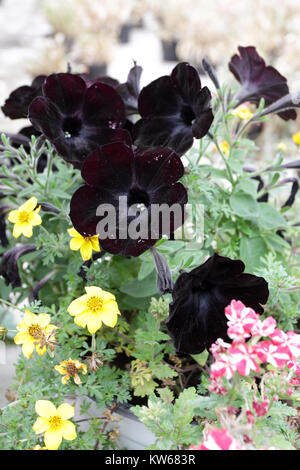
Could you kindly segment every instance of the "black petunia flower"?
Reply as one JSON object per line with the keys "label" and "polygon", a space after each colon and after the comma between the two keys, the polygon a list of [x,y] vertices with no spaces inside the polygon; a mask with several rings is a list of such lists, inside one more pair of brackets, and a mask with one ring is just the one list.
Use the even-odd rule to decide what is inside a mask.
{"label": "black petunia flower", "polygon": [[214,254],[204,264],[188,273],[182,273],[177,280],[172,293],[173,301],[170,305],[170,313],[166,322],[168,331],[178,352],[190,354],[199,354],[205,349],[209,349],[210,345],[219,338],[229,341],[227,334],[227,320],[224,313],[224,309],[233,299],[242,301],[246,305],[252,308],[258,313],[263,313],[262,304],[266,303],[269,295],[268,284],[262,277],[244,273],[245,266],[243,262]]}
{"label": "black petunia flower", "polygon": [[36,251],[36,246],[28,244],[30,245],[18,245],[9,250],[2,254],[0,266],[0,275],[3,276],[7,285],[10,284],[14,287],[21,287],[21,281],[18,268],[18,261],[20,257],[28,253]]}
{"label": "black petunia flower", "polygon": [[37,97],[31,104],[29,110],[29,117],[34,127],[45,135],[55,147],[57,151],[66,161],[71,162],[77,169],[81,167],[86,156],[98,146],[115,141],[124,141],[130,144],[130,137],[126,130],[121,129],[125,121],[125,112],[124,105],[120,96],[111,86],[100,82],[95,83],[89,86],[81,77],[67,73],[49,75],[43,84],[43,96]]}
{"label": "black petunia flower", "polygon": [[28,109],[31,102],[38,96],[42,94],[42,87],[43,83],[46,78],[46,75],[40,75],[35,78],[30,86],[22,86],[13,91],[9,96],[5,102],[1,109],[5,115],[12,119],[28,118]]}
{"label": "black petunia flower", "polygon": [[139,112],[142,118],[135,124],[133,132],[136,145],[143,147],[152,146],[167,146],[174,149],[178,155],[182,155],[192,146],[194,137],[199,139],[206,135],[213,121],[213,113],[210,105],[211,95],[209,89],[201,86],[199,75],[195,68],[187,63],[179,63],[173,70],[170,76],[164,76],[159,78],[143,88],[139,96],[138,105]]}
{"label": "black petunia flower", "polygon": [[[239,46],[238,49],[240,55],[236,54],[232,57],[229,63],[229,68],[237,80],[241,83],[242,87],[237,96],[238,104],[248,101],[258,105],[261,98],[263,97],[267,106],[273,103],[289,93],[289,89],[287,83],[287,79],[280,74],[273,66],[266,66],[264,59],[257,53],[256,48],[252,46],[244,47]],[[287,120],[291,119],[295,120],[297,116],[295,110],[292,109],[277,113],[282,119]]]}
{"label": "black petunia flower", "polygon": [[[155,148],[134,151],[128,146],[123,143],[112,143],[101,147],[88,156],[82,167],[82,175],[87,184],[76,191],[71,200],[70,215],[74,228],[84,236],[99,235],[101,247],[109,253],[127,256],[138,256],[156,243],[163,233],[172,232],[183,223],[183,217],[184,205],[187,201],[187,192],[183,185],[176,181],[183,176],[184,168],[180,159],[171,148]],[[167,208],[176,203],[180,211],[179,217],[171,214],[168,220],[165,218],[156,225],[152,210],[154,205],[165,204]],[[97,208],[104,204],[108,204],[114,210],[106,236],[99,232],[99,222],[104,223],[106,215],[96,215]],[[129,225],[136,224],[145,229],[136,239],[130,236]],[[127,214],[130,207],[140,208],[137,213]],[[126,198],[125,205],[120,204],[120,197]]]}

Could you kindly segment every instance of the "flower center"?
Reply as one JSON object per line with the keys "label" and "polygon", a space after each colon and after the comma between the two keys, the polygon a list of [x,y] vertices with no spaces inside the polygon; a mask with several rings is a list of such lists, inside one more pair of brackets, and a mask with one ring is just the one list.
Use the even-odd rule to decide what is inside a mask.
{"label": "flower center", "polygon": [[102,299],[101,298],[96,296],[93,296],[88,299],[87,304],[88,308],[93,312],[91,313],[98,313],[100,309],[101,310],[103,303]]}
{"label": "flower center", "polygon": [[50,428],[53,432],[54,431],[60,428],[62,424],[62,420],[60,416],[53,416],[49,418]]}
{"label": "flower center", "polygon": [[23,211],[20,211],[18,215],[19,223],[28,223],[29,219],[29,213],[25,210],[21,210]]}
{"label": "flower center", "polygon": [[67,374],[71,376],[73,376],[77,373],[77,369],[74,363],[69,362],[66,367]]}
{"label": "flower center", "polygon": [[68,117],[64,119],[64,120],[62,128],[66,138],[78,137],[79,136],[82,125],[82,124],[81,120],[75,117]]}
{"label": "flower center", "polygon": [[28,329],[28,331],[29,335],[35,339],[40,339],[44,336],[41,327],[37,324],[32,324]]}
{"label": "flower center", "polygon": [[195,115],[193,110],[190,106],[184,105],[181,110],[181,117],[185,125],[191,126],[195,118]]}
{"label": "flower center", "polygon": [[144,206],[144,208],[148,208],[149,204],[149,197],[146,191],[142,190],[139,188],[134,187],[130,189],[129,193],[128,202],[128,206],[137,205]]}

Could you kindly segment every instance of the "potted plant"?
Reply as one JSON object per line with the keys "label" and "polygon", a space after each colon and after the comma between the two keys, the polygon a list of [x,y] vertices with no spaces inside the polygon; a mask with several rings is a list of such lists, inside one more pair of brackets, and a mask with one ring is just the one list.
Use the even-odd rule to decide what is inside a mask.
{"label": "potted plant", "polygon": [[[187,63],[179,63],[168,77],[161,77],[139,91],[141,68],[134,64],[125,83],[111,85],[69,73],[49,75],[13,92],[1,108],[7,116],[18,118],[28,114],[35,135],[2,135],[2,217],[1,300],[3,307],[20,311],[20,319],[14,333],[14,341],[22,347],[16,367],[15,402],[3,410],[0,419],[2,449],[112,449],[133,448],[172,449],[293,449],[298,447],[299,362],[300,346],[298,330],[299,290],[299,240],[297,231],[298,181],[294,176],[284,177],[286,171],[299,168],[299,161],[284,159],[284,146],[275,141],[272,159],[254,164],[260,148],[246,136],[251,124],[271,119],[295,120],[299,99],[289,93],[286,79],[275,69],[267,65],[251,45],[232,57],[228,66],[240,85],[239,90],[221,84],[213,68],[206,59],[202,64],[215,89],[214,96],[201,83],[197,70]],[[133,444],[120,439],[120,417],[126,407],[138,417],[136,435],[142,423],[149,429],[148,441]],[[2,337],[8,328],[3,320]]]}

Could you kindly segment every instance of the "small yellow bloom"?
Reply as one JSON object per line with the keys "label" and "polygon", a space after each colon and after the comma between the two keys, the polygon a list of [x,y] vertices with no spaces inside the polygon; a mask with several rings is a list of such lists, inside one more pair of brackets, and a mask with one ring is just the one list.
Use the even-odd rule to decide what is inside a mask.
{"label": "small yellow bloom", "polygon": [[296,145],[300,145],[300,131],[299,131],[292,135],[293,141],[294,141]]}
{"label": "small yellow bloom", "polygon": [[81,382],[78,372],[81,371],[83,375],[87,375],[87,366],[79,361],[77,360],[72,360],[70,357],[67,361],[63,361],[58,365],[55,366],[55,370],[57,370],[62,376],[63,374],[62,381],[62,382],[65,386],[71,377],[73,377],[74,383],[78,385],[82,383]]}
{"label": "small yellow bloom", "polygon": [[33,430],[38,434],[44,433],[44,442],[48,450],[58,450],[63,438],[67,440],[74,440],[77,436],[75,426],[75,424],[68,420],[74,416],[74,407],[66,403],[61,404],[57,409],[52,402],[45,400],[38,400],[35,405],[36,412],[39,416],[33,426]]}
{"label": "small yellow bloom", "polygon": [[36,207],[37,205],[37,201],[36,197],[32,197],[22,205],[18,208],[20,209],[10,211],[8,215],[8,220],[14,224],[13,235],[14,238],[18,238],[22,233],[25,237],[29,238],[33,235],[32,226],[36,226],[42,224],[42,219],[38,213],[40,210],[41,206]]}
{"label": "small yellow bloom", "polygon": [[83,260],[86,261],[90,259],[92,255],[93,250],[98,252],[100,251],[98,235],[87,237],[83,236],[73,228],[68,229],[69,234],[72,238],[70,241],[70,249],[74,251],[80,250],[81,255]]}
{"label": "small yellow bloom", "polygon": [[229,144],[225,139],[219,146],[222,152],[226,155],[228,155],[229,154],[230,146]]}
{"label": "small yellow bloom", "polygon": [[287,148],[287,147],[284,142],[279,142],[277,145],[277,150],[281,151],[282,152],[286,152]]}
{"label": "small yellow bloom", "polygon": [[253,114],[250,110],[250,108],[245,105],[242,105],[232,111],[233,114],[243,120],[247,120],[251,118],[253,115]]}
{"label": "small yellow bloom", "polygon": [[52,335],[57,328],[56,326],[50,324],[50,315],[43,313],[37,315],[33,313],[26,309],[21,323],[17,325],[18,332],[14,339],[15,344],[22,344],[22,352],[27,359],[30,359],[35,347],[37,352],[40,356],[44,355],[46,351],[47,336]]}
{"label": "small yellow bloom", "polygon": [[67,310],[69,314],[75,317],[74,322],[79,326],[83,328],[87,326],[88,330],[91,334],[95,333],[99,329],[100,329],[103,323],[108,326],[113,328],[117,322],[117,317],[120,313],[116,300],[114,295],[101,289],[101,288],[94,286],[85,287],[86,294],[72,301]]}

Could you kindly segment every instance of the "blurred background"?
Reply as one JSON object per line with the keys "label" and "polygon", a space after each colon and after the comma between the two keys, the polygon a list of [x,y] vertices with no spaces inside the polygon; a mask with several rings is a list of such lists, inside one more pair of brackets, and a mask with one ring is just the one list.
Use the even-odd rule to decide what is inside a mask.
{"label": "blurred background", "polygon": [[[228,62],[239,46],[254,45],[267,62],[273,65],[287,78],[292,92],[300,88],[300,0],[92,0],[0,0],[0,107],[13,89],[23,85],[29,85],[36,75],[57,72],[66,72],[70,63],[73,73],[89,72],[93,77],[108,75],[124,83],[134,60],[143,67],[142,87],[161,75],[169,74],[178,61],[189,61],[201,71],[201,61],[204,55],[215,65],[221,82],[229,82],[238,86],[228,69]],[[277,117],[264,124],[258,139],[260,150],[255,158],[262,160],[271,160],[280,141],[286,144],[286,158],[299,158],[300,147],[293,142],[292,135],[300,129],[299,120],[287,123]],[[0,406],[10,400],[8,388],[14,372],[13,364],[18,350],[11,344],[7,348],[6,364],[0,364]],[[0,113],[0,132],[18,132],[21,127],[28,125],[27,120],[11,120]],[[207,78],[202,74],[203,83],[208,84]],[[209,82],[210,90],[215,91]]]}

